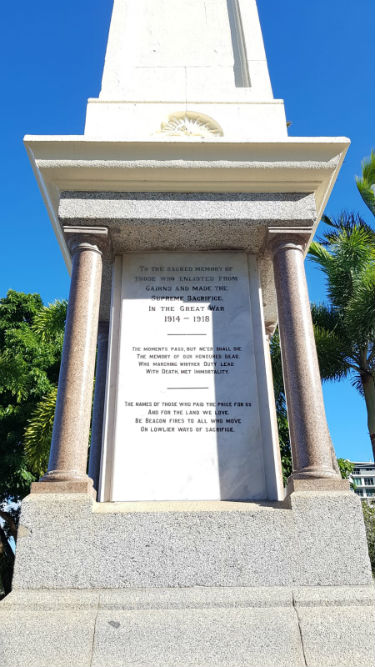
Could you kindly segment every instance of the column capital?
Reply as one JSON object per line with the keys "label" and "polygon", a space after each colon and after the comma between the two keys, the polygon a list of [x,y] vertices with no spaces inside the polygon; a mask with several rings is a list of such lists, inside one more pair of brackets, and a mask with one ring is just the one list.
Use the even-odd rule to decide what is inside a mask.
{"label": "column capital", "polygon": [[98,253],[101,255],[107,255],[110,250],[110,238],[108,228],[104,227],[98,227],[64,226],[63,229],[64,234],[67,244],[72,255],[83,250],[90,250]]}
{"label": "column capital", "polygon": [[273,255],[279,251],[285,249],[292,248],[300,250],[303,252],[312,234],[312,227],[268,227],[266,243]]}

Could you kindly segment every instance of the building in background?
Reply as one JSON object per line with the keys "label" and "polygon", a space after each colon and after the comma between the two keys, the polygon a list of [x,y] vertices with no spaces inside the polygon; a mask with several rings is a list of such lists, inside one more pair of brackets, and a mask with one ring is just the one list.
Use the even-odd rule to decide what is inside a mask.
{"label": "building in background", "polygon": [[350,480],[354,486],[355,493],[361,497],[361,499],[366,499],[375,502],[375,463],[370,461],[368,462],[351,462],[355,465],[353,472],[350,476]]}

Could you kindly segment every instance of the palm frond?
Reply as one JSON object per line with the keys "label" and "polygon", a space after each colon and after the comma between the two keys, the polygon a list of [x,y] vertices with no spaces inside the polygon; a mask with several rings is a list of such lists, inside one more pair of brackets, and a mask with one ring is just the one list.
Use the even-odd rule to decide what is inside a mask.
{"label": "palm frond", "polygon": [[47,468],[51,441],[53,424],[56,404],[57,388],[53,387],[50,391],[36,406],[29,419],[28,424],[24,434],[24,443],[26,459],[33,473],[39,476],[43,475]]}
{"label": "palm frond", "polygon": [[316,263],[323,269],[323,271],[327,272],[328,268],[331,263],[332,257],[330,252],[319,242],[313,241],[310,245],[308,252],[308,255],[311,260]]}
{"label": "palm frond", "polygon": [[366,223],[366,221],[357,214],[353,212],[348,212],[344,211],[336,218],[331,218],[325,215],[322,216],[322,221],[328,226],[332,228],[324,233],[324,236],[318,239],[320,244],[326,247],[338,242],[341,233],[345,231],[349,237],[352,233],[352,232],[359,228],[366,231],[374,240],[375,238],[375,232],[371,226]]}
{"label": "palm frond", "polygon": [[371,211],[374,216],[375,214],[375,195],[373,189],[374,186],[369,185],[369,184],[362,180],[358,180],[357,185],[359,192],[364,202]]}
{"label": "palm frond", "polygon": [[345,311],[345,325],[356,337],[357,343],[363,345],[375,342],[375,263],[371,262],[354,281],[354,289]]}
{"label": "palm frond", "polygon": [[350,380],[353,387],[358,390],[363,397],[364,393],[362,379],[360,373],[356,373],[352,375],[351,380]]}
{"label": "palm frond", "polygon": [[325,214],[322,215],[321,221],[325,223],[327,225],[333,227],[335,227],[335,220],[332,218]]}
{"label": "palm frond", "polygon": [[63,336],[66,317],[67,305],[66,299],[61,301],[57,300],[52,304],[43,308],[35,315],[32,329],[39,335],[43,342],[47,342],[52,340],[56,341],[56,338],[62,338]]}
{"label": "palm frond", "polygon": [[347,358],[348,348],[347,341],[341,339],[334,331],[330,331],[324,328],[314,325],[314,334],[319,362],[320,372],[322,380],[338,380],[348,376],[351,371]]}
{"label": "palm frond", "polygon": [[362,177],[360,178],[356,177],[356,183],[361,196],[364,202],[369,208],[373,215],[375,215],[375,152],[372,150],[369,158],[363,161],[362,166]]}
{"label": "palm frond", "polygon": [[365,158],[362,162],[362,177],[367,180],[373,184],[375,184],[375,152],[372,148],[371,153],[369,158]]}
{"label": "palm frond", "polygon": [[325,304],[319,304],[311,303],[311,313],[314,326],[326,329],[328,331],[336,332],[337,335],[344,335],[342,324],[342,318],[340,314],[336,309]]}
{"label": "palm frond", "polygon": [[278,330],[277,328],[272,337],[270,344],[270,348],[272,367],[274,390],[276,405],[281,409],[285,407],[285,399],[283,379],[280,343]]}
{"label": "palm frond", "polygon": [[329,298],[333,307],[345,310],[367,266],[375,266],[375,237],[372,231],[368,231],[367,227],[354,225],[349,231],[344,229],[338,233],[336,238],[330,240],[328,249],[320,244],[315,242],[310,245],[309,258],[320,266],[327,277]]}

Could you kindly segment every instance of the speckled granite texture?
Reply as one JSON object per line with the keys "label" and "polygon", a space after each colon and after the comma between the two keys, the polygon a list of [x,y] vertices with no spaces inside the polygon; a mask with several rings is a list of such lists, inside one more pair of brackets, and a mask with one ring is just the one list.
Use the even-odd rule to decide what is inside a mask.
{"label": "speckled granite texture", "polygon": [[[0,606],[0,664],[4,667],[317,667],[372,667],[375,656],[374,590],[372,586],[359,587],[323,587],[319,589],[304,587],[224,588],[104,590],[22,591],[13,592]],[[13,640],[19,627],[23,630],[24,641]]]}
{"label": "speckled granite texture", "polygon": [[[34,494],[23,501],[21,521],[23,537],[19,537],[14,582],[14,589],[51,588],[121,588],[219,586],[323,586],[366,585],[372,582],[359,498],[350,492],[292,493],[290,509],[280,504],[238,503],[239,510],[233,508],[237,503],[230,503],[228,511],[223,510],[223,503],[200,503],[183,511],[183,503],[170,504],[167,511],[152,511],[152,504],[132,503],[132,511],[126,511],[127,503],[114,504],[114,511],[110,511],[111,503],[95,503],[84,494]],[[217,504],[221,511],[214,511]]]}
{"label": "speckled granite texture", "polygon": [[13,593],[0,604],[0,666],[5,667],[308,667],[372,667],[375,657],[374,593],[359,500],[353,493],[343,491],[293,492],[286,503],[227,503],[223,502],[167,503],[96,503],[85,494],[34,494],[23,502]]}

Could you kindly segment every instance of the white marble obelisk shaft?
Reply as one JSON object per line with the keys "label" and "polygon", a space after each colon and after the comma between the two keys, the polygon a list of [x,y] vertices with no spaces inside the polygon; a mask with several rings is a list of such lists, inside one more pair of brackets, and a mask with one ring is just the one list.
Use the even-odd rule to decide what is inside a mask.
{"label": "white marble obelisk shaft", "polygon": [[225,137],[239,139],[261,137],[267,139],[285,138],[287,134],[283,100],[274,100],[270,80],[260,24],[255,0],[115,0],[106,55],[101,91],[98,99],[89,100],[85,135],[132,138],[157,138],[172,117],[195,114],[202,120],[215,121]]}

